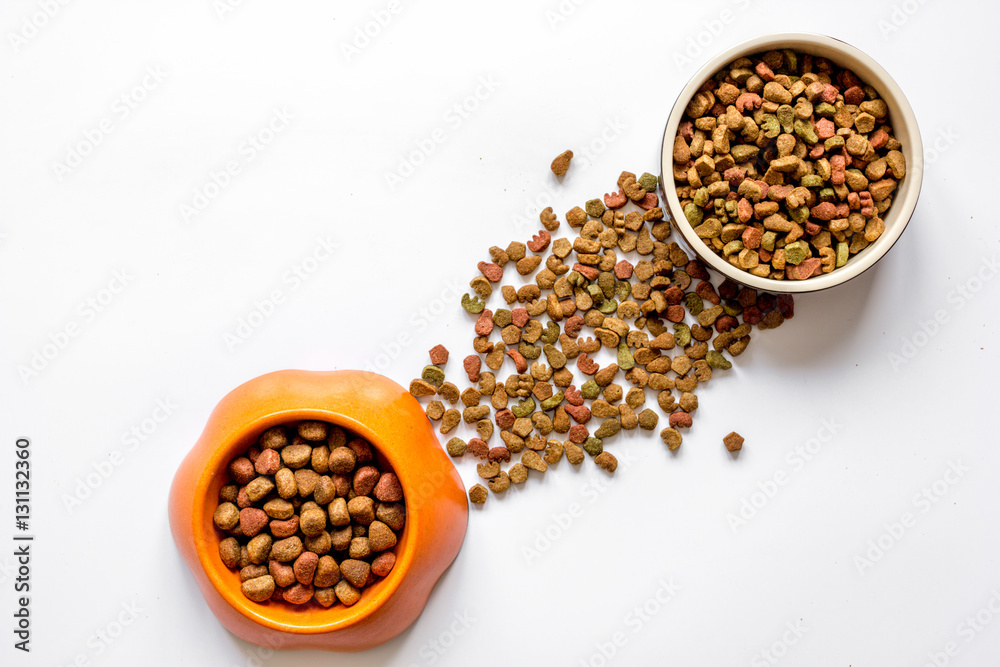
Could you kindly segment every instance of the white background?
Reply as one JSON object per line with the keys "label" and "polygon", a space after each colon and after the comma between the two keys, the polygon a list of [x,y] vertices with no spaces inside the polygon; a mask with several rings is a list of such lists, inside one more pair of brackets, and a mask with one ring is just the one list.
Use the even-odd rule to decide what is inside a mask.
{"label": "white background", "polygon": [[[386,3],[244,2],[228,12],[209,1],[68,3],[46,19],[35,1],[3,4],[0,259],[4,470],[0,480],[0,540],[11,540],[14,438],[31,438],[34,472],[33,653],[12,650],[13,564],[9,546],[0,546],[0,662],[36,665],[254,665],[605,664],[597,646],[624,637],[609,664],[764,665],[771,650],[787,665],[878,665],[997,664],[1000,649],[1000,590],[996,421],[997,329],[995,129],[998,7],[992,3],[843,2],[814,7],[773,1],[676,3],[588,1],[531,3],[408,2],[357,54],[342,50]],[[881,264],[845,287],[796,299],[796,317],[777,330],[760,333],[736,367],[700,391],[701,407],[680,451],[672,456],[657,438],[624,433],[608,446],[624,461],[613,481],[589,462],[576,471],[564,463],[472,514],[464,548],[413,627],[380,648],[352,656],[302,652],[269,657],[230,635],[213,619],[173,547],[166,521],[166,495],[175,469],[221,396],[248,378],[281,368],[338,369],[375,365],[402,384],[419,373],[429,348],[440,342],[452,349],[451,377],[471,350],[471,319],[454,303],[491,245],[531,238],[540,202],[563,211],[612,189],[621,169],[658,172],[661,133],[676,91],[712,54],[765,32],[825,31],[875,56],[910,97],[927,149],[923,193],[908,231]],[[226,337],[277,289],[284,300],[240,345],[227,345]],[[181,210],[233,159],[241,171],[188,221]],[[439,128],[441,142],[393,189],[386,178]],[[340,247],[302,283],[289,277],[327,237]],[[56,167],[105,121],[110,130],[68,174]],[[173,405],[170,415],[130,448],[124,434],[151,418],[159,400]],[[277,108],[292,118],[259,152],[245,143],[266,128]],[[568,177],[557,184],[547,164],[566,147],[578,152]],[[823,435],[824,420],[836,422],[836,431],[807,462],[794,452]],[[720,438],[735,428],[748,440],[738,459],[725,452]],[[93,489],[79,486],[117,452],[121,463]],[[730,527],[745,500],[759,506],[743,526]],[[679,589],[667,604],[652,602],[663,580]],[[50,355],[27,379],[21,372],[44,347]],[[564,530],[556,522],[575,502],[582,510]],[[69,327],[77,332],[62,348],[45,347]],[[116,294],[104,291],[122,270],[128,283]],[[139,609],[119,634],[123,604]],[[458,465],[468,485],[476,480],[473,463]],[[918,495],[937,486],[933,504]],[[477,107],[463,119],[453,106]],[[908,512],[912,526],[892,528]]]}

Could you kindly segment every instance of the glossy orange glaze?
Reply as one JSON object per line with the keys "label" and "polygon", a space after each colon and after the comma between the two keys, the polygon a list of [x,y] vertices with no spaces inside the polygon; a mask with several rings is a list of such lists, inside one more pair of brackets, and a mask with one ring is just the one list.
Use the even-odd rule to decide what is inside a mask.
{"label": "glossy orange glaze", "polygon": [[[402,387],[381,375],[360,371],[317,372],[289,370],[271,373],[249,381],[225,396],[214,410],[201,437],[183,461],[172,483],[169,502],[169,518],[175,543],[213,613],[234,634],[257,645],[277,649],[317,648],[338,651],[354,651],[370,648],[391,639],[412,624],[423,609],[435,583],[457,555],[467,530],[468,505],[460,477],[440,446],[431,425],[417,401]],[[394,550],[398,560],[389,575],[363,590],[361,600],[349,608],[339,603],[326,610],[312,603],[303,608],[281,602],[255,603],[242,596],[238,573],[225,568],[217,552],[221,538],[212,521],[220,488],[227,482],[227,463],[255,443],[260,433],[273,426],[302,419],[325,420],[353,431],[370,441],[381,464],[395,471],[403,488],[408,519]]]}

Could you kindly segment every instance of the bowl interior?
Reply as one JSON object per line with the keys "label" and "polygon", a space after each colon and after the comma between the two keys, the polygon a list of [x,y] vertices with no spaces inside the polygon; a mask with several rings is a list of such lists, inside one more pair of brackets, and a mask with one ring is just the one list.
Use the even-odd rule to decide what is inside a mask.
{"label": "bowl interior", "polygon": [[[412,481],[401,468],[393,465],[393,443],[383,443],[364,425],[336,413],[319,409],[301,409],[270,414],[253,421],[216,447],[195,490],[200,502],[195,505],[195,539],[201,564],[213,585],[226,602],[246,616],[268,627],[298,634],[327,632],[359,622],[384,603],[398,587],[415,555],[414,540],[410,538],[418,528],[419,513],[411,511]],[[227,467],[230,460],[242,454],[257,441],[261,433],[274,426],[301,420],[321,420],[337,425],[365,439],[372,445],[374,457],[383,471],[395,472],[403,488],[407,519],[393,550],[397,559],[391,573],[363,589],[360,600],[349,608],[338,602],[326,610],[312,602],[299,606],[280,601],[253,602],[241,594],[239,572],[228,569],[220,558],[218,549],[223,536],[214,525],[213,516],[222,486],[229,482]]]}
{"label": "bowl interior", "polygon": [[[662,180],[665,198],[677,229],[692,250],[716,271],[737,282],[765,291],[801,293],[822,290],[847,281],[873,266],[892,246],[903,232],[914,210],[922,182],[923,150],[915,115],[898,85],[878,63],[855,47],[831,37],[801,33],[789,33],[766,36],[742,43],[714,57],[682,89],[669,115],[664,134],[661,155]],[[890,124],[906,158],[906,174],[897,187],[891,206],[884,217],[885,231],[877,240],[853,257],[843,266],[829,273],[799,281],[779,280],[758,277],[731,265],[711,249],[695,234],[685,218],[674,187],[672,151],[674,139],[688,103],[700,86],[721,69],[740,57],[775,49],[785,48],[829,59],[837,65],[851,70],[867,84],[876,88],[889,107]]]}

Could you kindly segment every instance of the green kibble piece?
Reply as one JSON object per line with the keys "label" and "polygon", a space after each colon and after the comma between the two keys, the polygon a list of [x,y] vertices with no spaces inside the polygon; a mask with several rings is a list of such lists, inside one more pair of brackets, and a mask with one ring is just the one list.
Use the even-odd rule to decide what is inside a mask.
{"label": "green kibble piece", "polygon": [[676,346],[683,347],[687,346],[691,341],[691,332],[689,326],[683,323],[679,323],[674,325],[675,334],[674,334]]}
{"label": "green kibble piece", "polygon": [[[738,162],[745,162],[757,156],[760,150],[756,145],[742,144],[731,147],[730,154],[734,161]],[[700,218],[698,222],[700,223]]]}
{"label": "green kibble piece", "polygon": [[536,406],[534,399],[530,396],[528,396],[517,404],[511,410],[515,417],[520,418],[524,418],[528,417],[535,412]]}
{"label": "green kibble piece", "polygon": [[445,374],[443,370],[437,366],[433,365],[429,365],[425,366],[421,374],[421,379],[422,379],[431,384],[438,387],[445,381]]}
{"label": "green kibble piece", "polygon": [[541,341],[546,344],[553,344],[558,340],[560,332],[560,326],[554,322],[549,321],[540,336]]}
{"label": "green kibble piece", "polygon": [[587,283],[587,280],[583,276],[583,275],[576,271],[570,271],[566,277],[569,284],[575,287],[581,287]]}
{"label": "green kibble piece", "polygon": [[809,249],[805,242],[801,241],[796,242],[785,245],[785,256],[787,264],[798,265],[807,258],[811,256]]}
{"label": "green kibble piece", "polygon": [[593,457],[595,457],[603,452],[603,442],[600,437],[592,436],[586,439],[582,446],[587,453]]}
{"label": "green kibble piece", "polygon": [[795,134],[799,137],[806,143],[811,145],[816,143],[818,141],[818,137],[811,122],[804,120],[796,120],[793,127]]}
{"label": "green kibble piece", "polygon": [[615,278],[613,273],[609,272],[601,272],[598,276],[597,283],[606,298],[611,298],[614,296]]}
{"label": "green kibble piece", "polygon": [[647,172],[641,175],[638,180],[638,184],[645,190],[648,192],[654,192],[657,188],[658,182],[657,177]]}
{"label": "green kibble piece", "polygon": [[599,199],[593,199],[586,202],[585,206],[585,210],[588,215],[594,218],[600,218],[606,210],[604,203]]}
{"label": "green kibble piece", "polygon": [[691,292],[684,295],[684,301],[690,313],[694,316],[699,315],[704,309],[704,301],[697,293]]}
{"label": "green kibble piece", "polygon": [[467,293],[462,296],[461,304],[464,309],[471,314],[479,314],[484,310],[485,304],[483,300],[478,297],[472,297]]}
{"label": "green kibble piece", "polygon": [[609,299],[606,300],[598,306],[598,310],[604,314],[611,314],[616,312],[618,307],[618,303],[616,299]]}
{"label": "green kibble piece", "polygon": [[825,140],[824,145],[825,151],[830,152],[838,148],[844,147],[846,143],[842,135],[836,135]]}
{"label": "green kibble piece", "polygon": [[723,251],[724,256],[728,256],[739,252],[745,248],[741,240],[733,240],[728,243],[724,246]]}
{"label": "green kibble piece", "polygon": [[774,231],[767,231],[763,233],[761,241],[761,247],[770,252],[774,251],[777,236]]}
{"label": "green kibble piece", "polygon": [[725,213],[730,217],[733,217],[737,215],[738,211],[737,207],[738,205],[737,201],[733,200],[726,200],[724,206]]}
{"label": "green kibble piece", "polygon": [[793,131],[795,119],[794,110],[790,105],[784,104],[777,109],[776,114],[778,120],[782,128],[785,133],[790,133]]}
{"label": "green kibble piece", "polygon": [[836,193],[832,187],[825,187],[820,190],[818,194],[818,198],[822,201],[834,201],[836,198]]}
{"label": "green kibble piece", "polygon": [[814,114],[820,116],[832,116],[836,115],[837,111],[834,105],[826,102],[822,102],[815,105],[814,108]]}
{"label": "green kibble piece", "polygon": [[724,356],[721,352],[714,350],[709,350],[706,355],[705,359],[709,366],[714,369],[720,369],[727,370],[732,368],[732,363],[724,357]]}
{"label": "green kibble piece", "polygon": [[581,387],[581,394],[583,398],[590,400],[596,399],[600,395],[601,389],[599,385],[592,379],[586,381]]}
{"label": "green kibble piece", "polygon": [[697,234],[699,238],[708,239],[719,237],[722,231],[722,225],[718,219],[714,218],[710,218],[701,224],[695,227],[693,231]]}
{"label": "green kibble piece", "polygon": [[781,52],[783,56],[784,69],[791,73],[796,73],[798,68],[798,60],[795,51],[788,49],[783,49]]}
{"label": "green kibble piece", "polygon": [[604,420],[594,434],[594,438],[601,439],[611,437],[617,434],[621,431],[621,423],[616,418],[609,418]]}
{"label": "green kibble piece", "polygon": [[614,296],[620,301],[626,300],[631,294],[631,282],[620,280],[615,282]]}
{"label": "green kibble piece", "polygon": [[555,410],[563,401],[565,396],[564,391],[559,391],[541,402],[540,406],[543,411],[548,411]]}
{"label": "green kibble piece", "polygon": [[448,454],[453,457],[460,457],[464,455],[467,449],[467,443],[458,437],[453,437],[448,442],[446,446]]}
{"label": "green kibble piece", "polygon": [[773,114],[764,114],[762,121],[761,127],[764,133],[765,137],[772,139],[776,138],[781,132],[781,127],[777,117]]}
{"label": "green kibble piece", "polygon": [[808,220],[811,212],[807,206],[802,206],[795,208],[789,208],[789,215],[792,219],[792,220],[801,224]]}
{"label": "green kibble piece", "polygon": [[836,267],[838,268],[843,266],[846,264],[849,257],[849,244],[842,242],[837,244],[836,253]]}
{"label": "green kibble piece", "polygon": [[724,313],[734,317],[739,316],[743,312],[743,308],[737,300],[725,300],[722,304]]}
{"label": "green kibble piece", "polygon": [[630,370],[635,366],[634,358],[626,342],[622,341],[618,346],[617,357],[617,364],[621,370],[626,371]]}
{"label": "green kibble piece", "polygon": [[817,174],[809,174],[802,177],[800,184],[804,187],[822,187],[824,182],[823,178]]}
{"label": "green kibble piece", "polygon": [[702,223],[703,213],[701,209],[692,202],[684,206],[684,213],[685,217],[691,226],[696,226]]}
{"label": "green kibble piece", "polygon": [[707,206],[710,200],[707,187],[702,187],[696,190],[692,198],[694,204],[700,208]]}
{"label": "green kibble piece", "polygon": [[590,296],[595,304],[599,304],[603,302],[605,298],[603,291],[599,285],[593,284],[589,284],[586,289],[587,292]]}
{"label": "green kibble piece", "polygon": [[541,347],[537,345],[527,343],[526,341],[521,341],[518,346],[518,352],[526,359],[531,360],[538,359],[541,354]]}

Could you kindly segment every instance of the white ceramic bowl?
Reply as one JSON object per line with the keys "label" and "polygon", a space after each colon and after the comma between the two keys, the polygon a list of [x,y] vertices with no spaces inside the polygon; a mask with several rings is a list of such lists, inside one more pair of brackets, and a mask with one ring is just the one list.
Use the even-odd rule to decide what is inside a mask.
{"label": "white ceramic bowl", "polygon": [[[823,290],[845,282],[867,270],[886,254],[903,232],[915,208],[922,182],[923,154],[922,143],[914,114],[899,86],[875,60],[853,46],[827,36],[803,33],[787,33],[763,36],[740,44],[714,57],[694,75],[680,93],[668,117],[662,145],[662,180],[665,197],[675,227],[693,251],[710,267],[735,282],[768,292],[801,293]],[[717,72],[738,58],[767,51],[772,49],[788,49],[827,58],[837,65],[851,70],[867,84],[873,86],[887,103],[894,136],[901,142],[907,165],[906,174],[894,194],[892,204],[884,217],[885,229],[882,235],[865,249],[850,258],[845,265],[830,272],[801,281],[779,280],[757,277],[730,264],[705,244],[694,232],[686,220],[674,187],[672,155],[673,143],[686,106],[701,85]]]}

